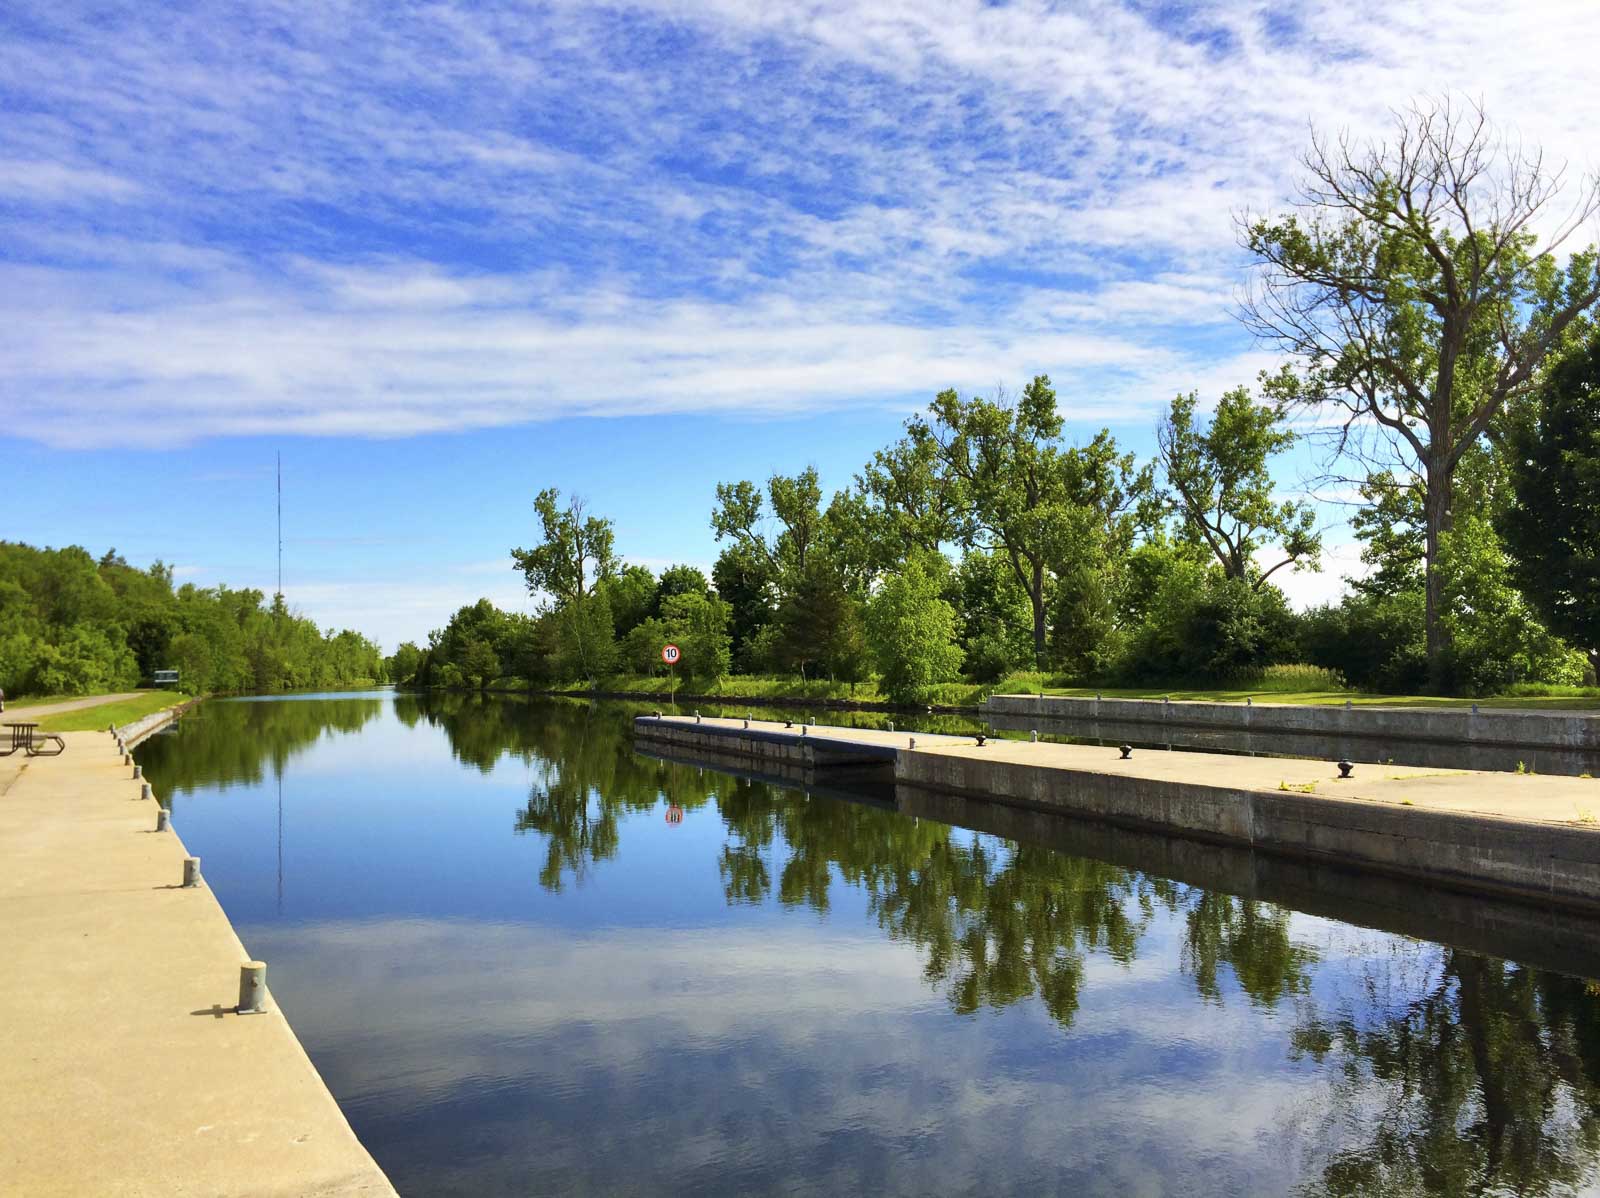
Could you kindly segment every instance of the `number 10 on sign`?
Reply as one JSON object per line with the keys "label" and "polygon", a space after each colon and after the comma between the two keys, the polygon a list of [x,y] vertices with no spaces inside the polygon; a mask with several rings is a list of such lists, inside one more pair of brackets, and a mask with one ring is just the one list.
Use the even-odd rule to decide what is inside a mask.
{"label": "number 10 on sign", "polygon": [[661,657],[664,663],[669,665],[674,665],[680,660],[680,651],[678,646],[671,644],[666,644],[661,651]]}

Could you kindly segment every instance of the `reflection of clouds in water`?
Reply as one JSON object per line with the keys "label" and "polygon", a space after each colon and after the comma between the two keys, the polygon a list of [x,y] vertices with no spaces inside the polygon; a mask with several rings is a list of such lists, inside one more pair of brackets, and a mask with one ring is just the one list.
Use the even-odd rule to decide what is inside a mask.
{"label": "reflection of clouds in water", "polygon": [[576,939],[542,927],[438,921],[382,921],[243,931],[251,950],[272,962],[288,1015],[356,1125],[402,1188],[446,1189],[456,1139],[473,1140],[472,1187],[541,1191],[638,1186],[659,1190],[802,1184],[820,1191],[1027,1191],[1071,1185],[1083,1193],[1162,1192],[1181,1181],[1192,1194],[1287,1185],[1285,1154],[1263,1150],[1262,1139],[1284,1133],[1278,1114],[1321,1088],[1316,1077],[1284,1067],[1284,1044],[1246,1004],[1232,1003],[1195,1020],[1191,994],[1164,952],[1139,961],[1139,989],[1088,987],[1078,1027],[1065,1035],[1036,1001],[953,1019],[911,947],[810,927],[715,931],[621,929]]}

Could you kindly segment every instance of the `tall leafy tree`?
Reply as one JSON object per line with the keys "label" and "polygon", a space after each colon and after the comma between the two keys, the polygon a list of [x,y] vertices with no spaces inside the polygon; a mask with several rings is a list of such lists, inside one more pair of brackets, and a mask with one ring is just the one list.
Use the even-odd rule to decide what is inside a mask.
{"label": "tall leafy tree", "polygon": [[1593,670],[1600,674],[1600,331],[1556,362],[1542,380],[1525,419],[1516,423],[1510,441],[1512,497],[1500,520],[1515,582],[1552,630],[1586,651]]}
{"label": "tall leafy tree", "polygon": [[541,526],[542,539],[534,549],[512,549],[516,568],[523,573],[530,593],[547,595],[557,606],[593,595],[597,583],[615,574],[618,566],[611,520],[587,514],[585,501],[575,496],[562,508],[558,489],[546,488],[537,495],[534,506]]}
{"label": "tall leafy tree", "polygon": [[1064,529],[1066,494],[1056,443],[1063,429],[1055,392],[1046,375],[1032,379],[1014,404],[999,399],[963,398],[953,389],[941,392],[930,406],[928,418],[913,418],[908,427],[912,440],[926,439],[936,446],[942,471],[959,484],[966,503],[964,535],[969,547],[1004,555],[1030,603],[1035,666],[1044,665],[1050,564],[1059,551]]}
{"label": "tall leafy tree", "polygon": [[718,595],[730,605],[729,633],[734,661],[743,666],[747,658],[747,649],[758,635],[772,621],[776,599],[776,567],[764,556],[743,545],[731,544],[723,549],[713,567],[712,576]]}
{"label": "tall leafy tree", "polygon": [[[728,540],[765,560],[782,579],[804,572],[811,552],[819,545],[823,531],[822,494],[815,467],[810,467],[793,476],[773,475],[768,482],[765,495],[750,480],[718,484],[711,524],[717,541]],[[769,529],[769,514],[778,527]]]}
{"label": "tall leafy tree", "polygon": [[[1187,535],[1206,544],[1229,578],[1247,582],[1258,590],[1283,567],[1315,563],[1322,543],[1311,504],[1287,500],[1275,503],[1267,460],[1292,446],[1295,434],[1284,425],[1282,414],[1274,405],[1254,402],[1248,389],[1241,387],[1224,393],[1208,426],[1196,420],[1197,393],[1176,396],[1157,428],[1158,453],[1165,475],[1168,497]],[[1270,545],[1277,545],[1276,561],[1263,567],[1257,557]]]}
{"label": "tall leafy tree", "polygon": [[1546,214],[1562,191],[1562,172],[1496,136],[1481,109],[1446,101],[1396,114],[1393,139],[1367,146],[1315,137],[1305,163],[1309,173],[1297,212],[1243,222],[1243,242],[1261,264],[1257,284],[1243,306],[1246,323],[1257,333],[1298,356],[1302,369],[1286,395],[1339,417],[1335,448],[1373,469],[1405,478],[1421,497],[1425,531],[1427,648],[1433,682],[1440,686],[1448,663],[1440,559],[1441,539],[1451,528],[1455,469],[1507,404],[1531,390],[1542,363],[1600,297],[1600,272],[1592,245],[1557,261],[1567,239],[1600,208],[1600,180],[1586,180],[1566,220],[1550,221]]}
{"label": "tall leafy tree", "polygon": [[940,446],[925,423],[913,423],[904,438],[877,452],[856,480],[858,492],[870,500],[879,514],[878,537],[888,555],[896,562],[915,550],[938,551],[943,543],[961,540],[965,507],[960,478],[942,468]]}
{"label": "tall leafy tree", "polygon": [[1056,577],[1091,560],[1126,553],[1138,528],[1140,503],[1150,487],[1150,471],[1137,468],[1132,455],[1118,452],[1113,438],[1104,430],[1085,446],[1061,445],[1063,423],[1049,378],[1040,374],[1027,385],[1014,404],[1001,399],[964,398],[951,389],[936,397],[926,418],[914,418],[908,425],[909,439],[934,445],[947,494],[959,497],[961,507],[951,526],[967,549],[996,554],[1009,565],[1030,606],[1034,666],[1045,665],[1051,588]]}

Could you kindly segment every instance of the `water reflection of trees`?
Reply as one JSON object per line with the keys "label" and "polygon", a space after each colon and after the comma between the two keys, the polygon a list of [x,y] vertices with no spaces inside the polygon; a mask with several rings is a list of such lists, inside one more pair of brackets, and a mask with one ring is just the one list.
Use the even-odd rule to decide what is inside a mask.
{"label": "water reflection of trees", "polygon": [[1335,1081],[1329,1118],[1358,1129],[1357,1135],[1337,1148],[1319,1178],[1302,1188],[1307,1195],[1571,1194],[1593,1180],[1600,1141],[1600,1018],[1595,984],[1447,948],[1415,944],[1407,946],[1415,976],[1395,984],[1390,961],[1370,962],[1357,980],[1356,995],[1327,1012],[1307,1004],[1293,1038],[1295,1052],[1324,1066]]}
{"label": "water reflection of trees", "polygon": [[962,1013],[1011,1004],[1036,994],[1064,1027],[1075,1017],[1086,955],[1098,952],[1125,966],[1136,960],[1142,938],[1159,910],[1184,917],[1184,966],[1202,997],[1220,1001],[1227,971],[1252,1001],[1270,1006],[1306,990],[1315,952],[1290,938],[1288,912],[1267,904],[1185,886],[1099,861],[982,836],[873,805],[839,801],[812,801],[765,783],[640,756],[633,749],[627,709],[572,703],[525,703],[454,694],[419,700],[421,717],[444,728],[459,759],[484,771],[509,754],[532,766],[537,780],[513,820],[514,832],[541,836],[545,850],[540,883],[555,891],[617,853],[622,819],[666,802],[692,811],[714,802],[729,832],[718,864],[729,904],[777,902],[827,912],[836,882],[864,891],[880,928],[922,952],[927,975]]}
{"label": "water reflection of trees", "polygon": [[1600,998],[1592,984],[1399,937],[1342,1000],[1312,990],[1323,962],[1315,948],[1294,936],[1290,912],[1276,905],[1173,882],[1093,859],[977,834],[868,804],[807,798],[763,783],[647,758],[633,752],[629,723],[615,711],[573,704],[533,705],[468,702],[430,708],[425,717],[444,725],[461,760],[486,768],[508,751],[526,758],[538,779],[513,826],[546,842],[540,882],[554,889],[617,853],[624,818],[669,802],[691,810],[714,803],[728,831],[718,867],[729,904],[767,902],[828,911],[836,883],[860,889],[884,933],[918,948],[928,978],[960,1013],[1005,1006],[1035,996],[1064,1029],[1075,1021],[1090,955],[1132,966],[1157,920],[1181,929],[1180,966],[1202,1002],[1225,1003],[1234,989],[1251,1005],[1293,1016],[1292,1053],[1330,1081],[1329,1156],[1306,1195],[1573,1193],[1589,1177],[1600,1146]]}
{"label": "water reflection of trees", "polygon": [[323,738],[357,732],[381,712],[386,700],[374,697],[345,697],[296,700],[243,701],[219,700],[206,702],[179,721],[176,732],[150,738],[136,750],[141,764],[163,800],[204,787],[225,787],[236,784],[258,784],[267,777],[280,775],[288,761]]}

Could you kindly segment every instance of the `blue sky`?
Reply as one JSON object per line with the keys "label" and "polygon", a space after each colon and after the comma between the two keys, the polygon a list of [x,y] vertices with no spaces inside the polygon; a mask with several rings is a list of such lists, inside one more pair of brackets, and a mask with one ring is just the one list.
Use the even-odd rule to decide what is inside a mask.
{"label": "blue sky", "polygon": [[[1368,136],[1413,97],[1464,88],[1514,133],[1580,172],[1593,167],[1600,5],[1018,4],[643,0],[616,4],[94,4],[10,0],[0,15],[0,451],[5,537],[170,561],[187,581],[273,587],[273,454],[284,453],[286,588],[292,603],[324,624],[358,626],[386,643],[421,636],[478,595],[524,603],[506,551],[533,538],[531,496],[553,484],[616,519],[621,552],[650,566],[715,558],[707,520],[715,481],[816,465],[836,488],[936,390],[985,391],[1049,372],[1078,437],[1105,426],[1147,452],[1157,410],[1180,388],[1214,396],[1276,361],[1230,315],[1244,270],[1233,215],[1278,206],[1291,194],[1310,127]],[[1285,581],[1300,602],[1335,592],[1353,553],[1330,505],[1330,569]],[[1299,488],[1305,460],[1284,464],[1283,486]]]}

